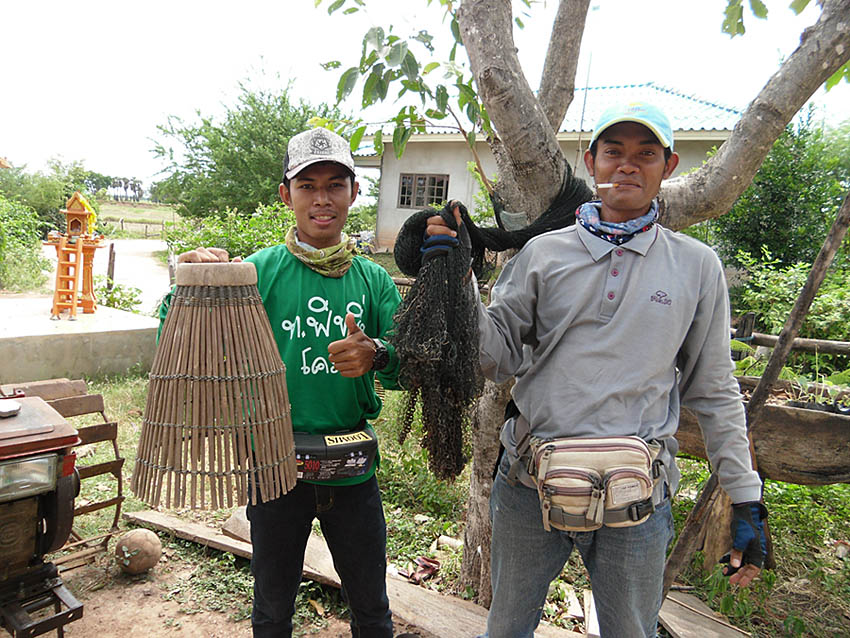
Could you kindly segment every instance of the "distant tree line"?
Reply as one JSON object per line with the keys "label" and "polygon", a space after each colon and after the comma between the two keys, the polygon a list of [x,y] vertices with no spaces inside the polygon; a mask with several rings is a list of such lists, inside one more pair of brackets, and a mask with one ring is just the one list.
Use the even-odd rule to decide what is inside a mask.
{"label": "distant tree line", "polygon": [[[128,201],[139,202],[143,196],[143,185],[141,181],[135,178],[117,177],[109,178],[108,193],[115,201]],[[123,189],[123,196],[120,194]]]}

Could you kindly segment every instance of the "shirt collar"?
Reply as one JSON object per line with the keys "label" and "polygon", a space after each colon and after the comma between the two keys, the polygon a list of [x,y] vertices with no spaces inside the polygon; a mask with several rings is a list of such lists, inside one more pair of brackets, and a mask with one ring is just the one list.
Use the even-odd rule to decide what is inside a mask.
{"label": "shirt collar", "polygon": [[656,222],[651,229],[645,232],[636,235],[626,243],[619,245],[613,244],[595,235],[586,229],[581,224],[575,223],[576,230],[580,239],[593,260],[597,262],[609,254],[612,250],[619,249],[629,250],[644,257],[656,239],[658,231],[658,225]]}

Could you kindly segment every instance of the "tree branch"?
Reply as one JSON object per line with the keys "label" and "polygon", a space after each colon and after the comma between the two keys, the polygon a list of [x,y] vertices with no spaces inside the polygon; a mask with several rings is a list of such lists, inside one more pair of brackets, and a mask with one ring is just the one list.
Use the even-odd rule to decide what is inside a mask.
{"label": "tree branch", "polygon": [[538,98],[549,122],[554,130],[558,131],[574,96],[576,68],[590,0],[561,0],[554,23],[541,80]]}
{"label": "tree branch", "polygon": [[695,173],[671,180],[662,186],[660,198],[662,223],[669,228],[680,229],[704,220],[725,214],[748,186],[773,144],[793,117],[821,85],[850,58],[850,0],[824,0],[821,16],[817,22],[803,32],[799,46],[770,79],[760,93],[747,108],[731,135],[712,158]]}
{"label": "tree branch", "polygon": [[530,220],[542,213],[555,198],[562,184],[567,168],[567,163],[560,149],[555,134],[540,104],[533,94],[521,68],[513,39],[511,6],[509,0],[466,0],[456,12],[463,42],[468,54],[479,93],[507,153],[496,158],[500,175],[510,172],[519,190],[521,201],[507,201],[514,210],[525,210]]}

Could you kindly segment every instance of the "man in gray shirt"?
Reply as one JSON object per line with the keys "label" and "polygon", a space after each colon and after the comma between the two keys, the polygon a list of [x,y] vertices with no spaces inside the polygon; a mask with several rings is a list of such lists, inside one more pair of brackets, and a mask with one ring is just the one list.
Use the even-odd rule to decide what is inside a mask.
{"label": "man in gray shirt", "polygon": [[[666,551],[674,533],[669,501],[678,486],[676,433],[681,405],[692,409],[700,421],[709,458],[734,506],[730,581],[746,586],[760,571],[764,549],[760,479],[751,464],[743,407],[729,352],[729,303],[722,266],[712,250],[700,242],[657,225],[657,192],[678,165],[670,122],[657,108],[640,102],[609,107],[597,123],[584,161],[596,184],[600,199],[580,206],[576,225],[535,236],[506,266],[493,289],[490,306],[479,305],[480,361],[484,374],[496,383],[516,378],[512,394],[519,413],[506,421],[500,436],[505,449],[491,495],[493,599],[488,620],[488,638],[531,638],[541,616],[550,581],[559,574],[574,547],[580,552],[593,584],[602,637],[655,637]],[[639,524],[586,531],[545,530],[535,480],[525,472],[528,436],[540,439],[637,436],[660,447],[652,493],[641,506],[650,516]],[[452,234],[440,216],[428,218],[427,236]]]}

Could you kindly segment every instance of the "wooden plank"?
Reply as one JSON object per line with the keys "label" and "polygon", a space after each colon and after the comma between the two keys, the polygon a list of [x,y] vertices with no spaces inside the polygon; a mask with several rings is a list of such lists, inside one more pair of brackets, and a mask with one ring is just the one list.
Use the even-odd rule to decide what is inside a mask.
{"label": "wooden plank", "polygon": [[[761,423],[753,433],[754,444],[759,471],[765,478],[804,485],[820,485],[850,482],[850,417],[837,414],[783,406],[765,405],[761,417]],[[681,451],[702,458],[706,457],[703,439],[694,414],[684,407],[681,411],[679,428],[676,435]]]}
{"label": "wooden plank", "polygon": [[226,535],[238,540],[250,543],[250,523],[247,519],[246,510],[246,506],[241,506],[236,509],[222,526],[222,532]]}
{"label": "wooden plank", "polygon": [[77,465],[77,469],[81,480],[100,475],[110,473],[118,479],[125,459],[121,458],[116,460],[101,463],[93,465],[85,466]]}
{"label": "wooden plank", "polygon": [[750,634],[738,628],[732,626],[696,597],[682,592],[671,592],[662,606],[659,617],[662,626],[675,638],[741,638]]}
{"label": "wooden plank", "polygon": [[584,618],[584,610],[576,595],[575,591],[572,586],[567,585],[566,591],[567,605],[567,614],[573,618],[582,619]]}
{"label": "wooden plank", "polygon": [[103,397],[99,394],[87,394],[89,395],[76,396],[52,400],[48,403],[64,417],[71,417],[94,413],[100,413],[104,411]]}
{"label": "wooden plank", "polygon": [[66,378],[59,378],[54,379],[22,383],[3,384],[0,388],[4,393],[11,394],[13,390],[19,389],[25,392],[26,396],[37,396],[46,401],[73,396],[86,394],[86,382],[81,379],[72,381]]}
{"label": "wooden plank", "polygon": [[230,538],[206,525],[184,521],[173,516],[154,511],[141,511],[123,514],[124,519],[139,525],[149,526],[159,530],[171,533],[178,537],[222,551],[228,552],[246,558],[251,559],[251,547],[250,543]]}
{"label": "wooden plank", "polygon": [[600,629],[596,610],[591,590],[588,589],[583,592],[585,624],[585,638],[600,638]]}
{"label": "wooden plank", "polygon": [[98,442],[116,440],[118,426],[117,422],[110,422],[79,428],[77,431],[81,441],[80,445],[84,445]]}
{"label": "wooden plank", "polygon": [[[487,610],[473,603],[439,593],[426,588],[414,585],[399,577],[387,575],[387,592],[393,614],[441,638],[481,635],[486,629]],[[172,516],[152,511],[124,513],[126,520],[172,533],[178,537],[250,558],[251,548],[250,543],[235,539],[203,525],[182,521]],[[323,539],[311,534],[305,554],[304,576],[312,580],[339,587],[341,582],[333,567],[330,553]],[[579,638],[581,634],[542,624],[535,633],[536,638]],[[246,525],[232,524],[228,526],[228,534],[246,534]],[[227,548],[231,545],[242,553]]]}
{"label": "wooden plank", "polygon": [[109,500],[92,503],[74,509],[74,515],[77,516],[100,510],[109,507],[118,505],[123,502],[124,498],[123,496],[119,497],[115,497]]}

